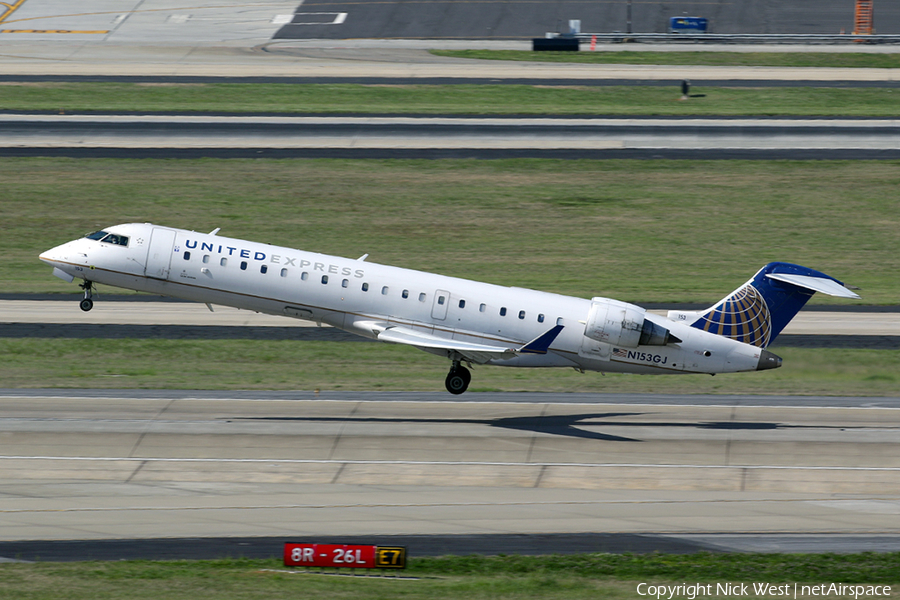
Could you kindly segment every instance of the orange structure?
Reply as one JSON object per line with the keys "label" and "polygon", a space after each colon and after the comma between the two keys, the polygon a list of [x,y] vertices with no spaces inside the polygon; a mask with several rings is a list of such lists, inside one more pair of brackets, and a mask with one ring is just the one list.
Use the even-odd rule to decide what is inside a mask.
{"label": "orange structure", "polygon": [[854,27],[853,35],[870,35],[874,33],[873,18],[873,8],[874,0],[856,0]]}

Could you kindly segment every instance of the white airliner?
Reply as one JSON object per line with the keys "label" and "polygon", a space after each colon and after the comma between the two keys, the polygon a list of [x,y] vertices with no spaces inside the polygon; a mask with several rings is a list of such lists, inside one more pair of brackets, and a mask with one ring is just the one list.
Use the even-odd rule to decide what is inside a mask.
{"label": "white airliner", "polygon": [[860,298],[834,278],[809,268],[778,262],[765,265],[753,278],[707,310],[697,312],[669,311],[667,318],[651,314],[639,306],[603,297],[585,299],[474,281],[366,262],[367,255],[354,260],[219,236],[217,229],[207,234],[147,224],[120,224],[48,250],[39,257],[63,280],[84,279],[81,310],[91,310],[93,283],[181,298],[211,305],[216,304],[323,323],[379,341],[405,344],[448,358],[452,364],[445,383],[448,391],[459,395],[467,390],[472,375],[461,363],[522,367],[570,367],[582,371],[616,372],[646,374],[717,373],[765,370],[781,366],[782,359],[765,349],[815,292],[848,298]]}

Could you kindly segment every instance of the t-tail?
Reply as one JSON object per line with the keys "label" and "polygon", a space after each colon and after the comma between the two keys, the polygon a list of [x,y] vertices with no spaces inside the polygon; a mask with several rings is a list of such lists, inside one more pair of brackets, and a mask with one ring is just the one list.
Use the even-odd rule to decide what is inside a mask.
{"label": "t-tail", "polygon": [[707,310],[696,313],[670,311],[669,318],[689,321],[692,327],[763,348],[769,346],[784,328],[817,291],[834,296],[858,299],[858,295],[850,290],[840,281],[823,273],[802,266],[774,261],[763,267],[749,281]]}

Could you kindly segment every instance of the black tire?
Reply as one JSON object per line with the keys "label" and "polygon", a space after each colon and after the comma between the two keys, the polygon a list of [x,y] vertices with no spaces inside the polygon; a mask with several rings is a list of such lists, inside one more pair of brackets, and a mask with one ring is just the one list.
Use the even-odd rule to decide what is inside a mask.
{"label": "black tire", "polygon": [[446,389],[452,394],[457,395],[464,393],[466,391],[471,380],[471,375],[467,368],[460,367],[459,368],[451,370],[446,379],[445,382]]}
{"label": "black tire", "polygon": [[86,312],[91,310],[93,306],[93,302],[90,298],[86,298],[82,300],[81,299],[80,306],[81,310]]}

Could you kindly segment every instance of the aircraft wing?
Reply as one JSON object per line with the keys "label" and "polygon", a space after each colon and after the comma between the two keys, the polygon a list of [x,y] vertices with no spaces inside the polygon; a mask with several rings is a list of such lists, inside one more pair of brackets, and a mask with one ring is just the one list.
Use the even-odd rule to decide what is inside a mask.
{"label": "aircraft wing", "polygon": [[421,348],[438,349],[457,352],[467,360],[479,364],[483,364],[493,359],[509,359],[523,353],[540,354],[545,354],[550,346],[564,326],[558,325],[529,343],[520,347],[479,344],[444,338],[400,326],[390,326],[377,334],[377,340],[405,344]]}

